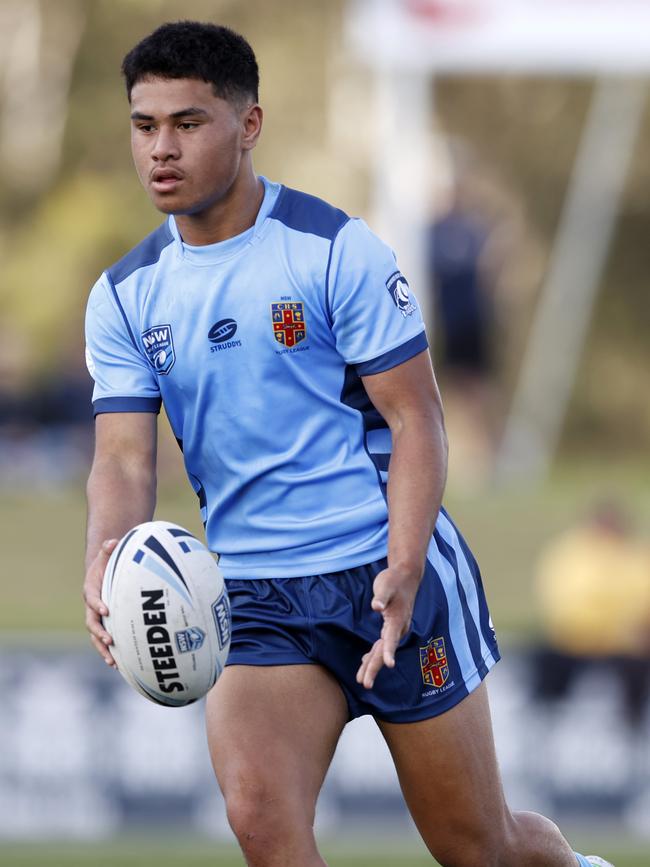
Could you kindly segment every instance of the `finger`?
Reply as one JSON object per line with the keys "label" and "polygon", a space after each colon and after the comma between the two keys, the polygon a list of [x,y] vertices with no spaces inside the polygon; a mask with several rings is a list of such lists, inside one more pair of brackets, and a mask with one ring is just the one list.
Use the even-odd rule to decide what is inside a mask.
{"label": "finger", "polygon": [[109,559],[119,540],[115,539],[110,539],[103,542],[91,566],[89,567],[87,579],[84,585],[83,592],[83,597],[86,604],[100,615],[105,616],[109,613],[107,608],[101,598],[101,587],[104,574]]}
{"label": "finger", "polygon": [[105,645],[109,645],[113,643],[112,637],[104,627],[101,621],[93,611],[87,609],[86,618],[86,627],[90,634]]}
{"label": "finger", "polygon": [[117,668],[116,663],[114,659],[104,644],[91,634],[91,641],[95,649],[110,667]]}
{"label": "finger", "polygon": [[381,645],[376,649],[374,649],[366,667],[362,683],[365,689],[370,689],[373,687],[376,678],[383,665],[383,654]]}
{"label": "finger", "polygon": [[384,570],[375,577],[373,584],[373,598],[371,602],[371,608],[376,611],[384,611],[390,602],[394,595],[395,587],[393,578],[388,570]]}
{"label": "finger", "polygon": [[383,665],[383,643],[381,639],[375,643],[369,654],[369,658],[366,662],[361,684],[367,689],[372,689],[377,675]]}
{"label": "finger", "polygon": [[111,555],[113,552],[119,541],[118,539],[109,539],[103,541],[92,564],[91,568],[97,569],[102,576],[105,570]]}
{"label": "finger", "polygon": [[358,670],[356,674],[356,683],[362,683],[366,667],[369,654],[364,654],[362,658],[361,663]]}
{"label": "finger", "polygon": [[109,611],[106,605],[98,594],[97,591],[89,589],[85,589],[83,594],[86,605],[96,614],[104,617],[108,615]]}
{"label": "finger", "polygon": [[397,622],[393,620],[386,620],[382,629],[383,651],[383,664],[390,668],[395,667],[395,654],[402,632]]}
{"label": "finger", "polygon": [[373,646],[370,651],[363,655],[360,666],[357,672],[356,677],[356,681],[361,684],[363,681],[367,667],[372,655],[372,652],[375,646],[380,643],[380,639],[378,639]]}

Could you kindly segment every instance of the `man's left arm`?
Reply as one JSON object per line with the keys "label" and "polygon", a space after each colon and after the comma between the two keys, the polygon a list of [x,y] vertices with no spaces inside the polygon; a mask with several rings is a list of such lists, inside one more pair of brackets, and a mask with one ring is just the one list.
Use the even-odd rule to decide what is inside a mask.
{"label": "man's left arm", "polygon": [[388,567],[377,575],[374,582],[372,608],[382,613],[384,622],[380,637],[363,659],[356,680],[371,689],[381,666],[394,667],[396,647],[410,627],[415,597],[423,574],[427,552],[440,507],[446,478],[447,460],[447,444],[440,396],[433,372],[428,351],[424,351],[405,362],[383,372],[361,377],[369,398],[391,428],[392,446],[387,486],[389,519]]}

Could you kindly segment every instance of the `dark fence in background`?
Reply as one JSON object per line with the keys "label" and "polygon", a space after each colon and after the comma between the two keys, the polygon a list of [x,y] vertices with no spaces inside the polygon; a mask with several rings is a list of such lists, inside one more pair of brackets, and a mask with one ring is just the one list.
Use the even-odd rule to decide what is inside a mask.
{"label": "dark fence in background", "polygon": [[[216,837],[229,836],[223,803],[212,775],[205,739],[202,704],[180,709],[162,709],[139,697],[90,651],[31,650],[0,646],[0,838],[101,838],[132,830],[156,832],[164,828]],[[591,673],[576,681],[568,697],[551,709],[533,701],[530,695],[530,664],[524,652],[506,648],[505,658],[489,677],[497,746],[510,803],[516,807],[540,810],[560,821],[606,823],[619,831],[650,835],[650,713],[639,731],[633,732],[624,723],[617,683],[607,674]],[[317,818],[323,832],[383,830],[401,833],[410,828],[388,752],[371,718],[363,718],[346,727],[322,794]]]}

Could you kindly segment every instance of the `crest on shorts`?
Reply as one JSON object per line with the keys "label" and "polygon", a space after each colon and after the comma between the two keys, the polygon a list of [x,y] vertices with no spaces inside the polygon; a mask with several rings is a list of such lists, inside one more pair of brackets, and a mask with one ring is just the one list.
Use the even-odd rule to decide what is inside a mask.
{"label": "crest on shorts", "polygon": [[175,361],[175,355],[173,343],[171,326],[168,324],[151,327],[142,333],[142,340],[146,354],[156,373],[165,375],[169,373]]}
{"label": "crest on shorts", "polygon": [[426,646],[420,648],[420,661],[423,680],[424,684],[429,686],[440,687],[447,681],[449,674],[449,668],[445,646],[444,637],[434,639],[430,639]]}
{"label": "crest on shorts", "polygon": [[404,318],[411,315],[416,309],[410,298],[408,283],[401,272],[397,271],[390,276],[386,283],[387,289],[397,308]]}
{"label": "crest on shorts", "polygon": [[303,302],[291,302],[272,302],[271,307],[271,313],[274,335],[277,342],[288,348],[292,347],[304,340],[306,336],[306,328]]}

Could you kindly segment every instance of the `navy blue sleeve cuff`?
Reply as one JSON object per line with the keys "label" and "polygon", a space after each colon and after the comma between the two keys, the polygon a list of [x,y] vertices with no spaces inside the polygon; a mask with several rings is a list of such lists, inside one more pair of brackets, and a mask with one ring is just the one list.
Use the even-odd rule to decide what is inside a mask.
{"label": "navy blue sleeve cuff", "polygon": [[99,398],[93,402],[94,414],[95,416],[102,413],[145,412],[154,413],[159,414],[162,402],[160,397],[151,398],[139,397],[109,397],[107,398]]}
{"label": "navy blue sleeve cuff", "polygon": [[355,365],[355,369],[360,376],[379,373],[390,369],[408,360],[428,348],[428,343],[425,330],[399,346],[373,359]]}

